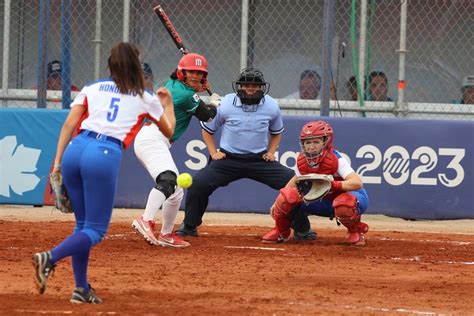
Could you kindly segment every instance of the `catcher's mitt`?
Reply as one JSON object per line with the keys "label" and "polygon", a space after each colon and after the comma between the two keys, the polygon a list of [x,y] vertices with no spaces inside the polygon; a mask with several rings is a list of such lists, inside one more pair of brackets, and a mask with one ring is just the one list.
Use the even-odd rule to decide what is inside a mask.
{"label": "catcher's mitt", "polygon": [[298,190],[303,197],[304,202],[308,203],[316,201],[322,199],[330,190],[332,181],[334,180],[332,175],[314,174],[308,174],[303,176],[298,176],[296,180],[296,185]]}
{"label": "catcher's mitt", "polygon": [[65,187],[63,183],[62,176],[60,172],[52,173],[49,176],[51,190],[54,195],[55,208],[64,213],[72,213],[73,211],[70,200],[69,199]]}

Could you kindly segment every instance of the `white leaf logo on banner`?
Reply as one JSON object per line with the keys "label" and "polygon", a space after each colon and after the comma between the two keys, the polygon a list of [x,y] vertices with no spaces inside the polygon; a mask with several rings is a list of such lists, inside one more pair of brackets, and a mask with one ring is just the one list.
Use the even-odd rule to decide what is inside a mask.
{"label": "white leaf logo on banner", "polygon": [[23,193],[33,190],[41,180],[33,173],[37,170],[36,165],[42,150],[26,147],[22,144],[18,146],[16,136],[12,135],[13,136],[7,136],[0,140],[0,195],[7,197],[10,197],[10,187],[17,195],[23,195]]}

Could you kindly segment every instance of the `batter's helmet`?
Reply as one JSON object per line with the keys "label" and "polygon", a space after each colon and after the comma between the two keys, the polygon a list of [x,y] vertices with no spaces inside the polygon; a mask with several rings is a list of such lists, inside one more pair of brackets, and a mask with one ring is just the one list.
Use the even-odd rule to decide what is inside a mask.
{"label": "batter's helmet", "polygon": [[207,61],[205,57],[199,54],[194,53],[190,53],[183,56],[179,61],[177,69],[176,74],[179,80],[184,82],[185,78],[185,74],[183,71],[189,70],[200,71],[204,72],[204,78],[207,78],[208,70],[208,65]]}
{"label": "batter's helmet", "polygon": [[[300,133],[300,143],[302,151],[308,163],[312,168],[320,164],[328,152],[330,152],[334,149],[333,142],[334,133],[330,124],[324,121],[319,120],[310,122],[304,125]],[[323,146],[319,150],[315,151],[306,151],[304,144],[307,140],[315,139],[320,137],[323,141]]]}
{"label": "batter's helmet", "polygon": [[[238,80],[232,83],[233,90],[241,100],[243,110],[247,112],[255,112],[262,98],[269,92],[270,84],[265,81],[263,74],[261,71],[255,68],[245,68],[240,74]],[[242,87],[246,85],[255,85],[259,87],[259,89],[250,95],[249,93]]]}

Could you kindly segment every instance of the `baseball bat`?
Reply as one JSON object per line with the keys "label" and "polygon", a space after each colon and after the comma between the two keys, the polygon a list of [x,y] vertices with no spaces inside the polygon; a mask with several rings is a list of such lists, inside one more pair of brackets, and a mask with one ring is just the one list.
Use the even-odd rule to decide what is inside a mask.
{"label": "baseball bat", "polygon": [[[166,13],[161,6],[162,5],[157,4],[153,9],[154,11],[158,16],[163,25],[172,39],[179,51],[184,55],[188,53],[188,51],[184,44],[182,39]],[[206,89],[209,95],[213,95],[210,89]]]}

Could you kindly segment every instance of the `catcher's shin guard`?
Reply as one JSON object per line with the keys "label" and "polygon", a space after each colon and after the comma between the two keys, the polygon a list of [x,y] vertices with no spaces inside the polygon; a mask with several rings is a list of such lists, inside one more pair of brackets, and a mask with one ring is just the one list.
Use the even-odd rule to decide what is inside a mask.
{"label": "catcher's shin guard", "polygon": [[365,223],[361,222],[361,216],[357,209],[357,201],[356,197],[348,193],[343,193],[336,197],[336,198],[333,202],[333,206],[337,220],[342,224],[348,229],[348,239],[349,243],[356,245],[365,245],[365,233],[367,233],[370,227]]}
{"label": "catcher's shin guard", "polygon": [[299,193],[295,187],[291,187],[287,188],[280,189],[280,193],[276,199],[271,209],[271,213],[276,223],[276,227],[279,231],[284,232],[290,229],[291,224],[291,220],[290,215],[293,208],[302,202],[302,199]]}
{"label": "catcher's shin guard", "polygon": [[275,220],[275,224],[276,228],[280,231],[286,231],[290,229],[291,225],[291,221],[289,218],[289,216],[283,216],[285,217],[280,217],[276,219]]}

